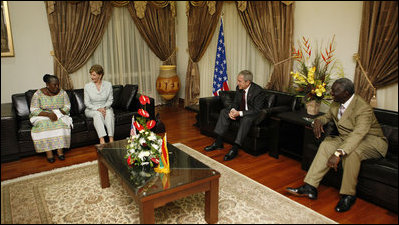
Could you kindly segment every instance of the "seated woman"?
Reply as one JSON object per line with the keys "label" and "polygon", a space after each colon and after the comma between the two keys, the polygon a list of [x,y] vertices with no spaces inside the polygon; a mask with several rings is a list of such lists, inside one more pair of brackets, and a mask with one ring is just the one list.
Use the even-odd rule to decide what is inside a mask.
{"label": "seated woman", "polygon": [[101,80],[103,79],[104,73],[102,66],[98,65],[93,65],[89,71],[92,82],[86,84],[84,88],[84,103],[86,107],[85,111],[85,115],[88,117],[93,118],[94,126],[98,135],[101,144],[105,143],[104,137],[107,134],[105,128],[106,127],[108,134],[110,143],[114,141],[113,137],[114,135],[114,125],[115,121],[113,109],[111,107],[113,100],[113,91],[111,82]]}
{"label": "seated woman", "polygon": [[57,149],[58,157],[60,160],[64,160],[63,148],[70,148],[72,119],[68,116],[71,106],[70,101],[66,92],[59,88],[59,81],[57,77],[53,75],[45,74],[43,79],[47,86],[38,90],[33,95],[30,106],[30,120],[33,125],[31,132],[32,139],[34,143],[35,150],[39,153],[46,152],[48,162],[52,163],[56,160],[53,156],[52,150]]}

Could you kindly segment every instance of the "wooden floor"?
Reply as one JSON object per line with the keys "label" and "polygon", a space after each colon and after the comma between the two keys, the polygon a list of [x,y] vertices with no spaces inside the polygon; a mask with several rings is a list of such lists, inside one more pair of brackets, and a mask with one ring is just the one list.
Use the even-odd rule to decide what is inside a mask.
{"label": "wooden floor", "polygon": [[[345,223],[362,224],[366,223],[385,224],[398,224],[398,215],[394,213],[359,198],[349,212],[341,213],[335,212],[334,209],[339,199],[339,194],[337,189],[321,185],[318,190],[319,194],[318,200],[311,200],[307,198],[292,196],[286,193],[285,188],[289,186],[296,187],[303,184],[303,179],[306,174],[301,168],[300,162],[282,155],[277,159],[273,158],[266,154],[255,157],[248,154],[241,150],[236,158],[228,162],[223,161],[223,157],[229,150],[231,145],[225,143],[225,149],[210,152],[206,152],[202,149],[212,143],[214,139],[200,134],[199,129],[193,125],[196,121],[195,117],[196,113],[179,106],[164,105],[156,107],[156,112],[159,112],[161,120],[164,122],[166,129],[168,142],[173,143],[182,143],[245,175],[260,183],[293,200],[324,215],[329,218],[339,223]],[[17,161],[1,164],[1,181],[52,169],[90,161],[96,160],[96,154],[94,146],[71,149],[65,153],[66,159],[65,161],[56,160],[53,164],[47,162],[44,155],[40,155],[23,158]]]}

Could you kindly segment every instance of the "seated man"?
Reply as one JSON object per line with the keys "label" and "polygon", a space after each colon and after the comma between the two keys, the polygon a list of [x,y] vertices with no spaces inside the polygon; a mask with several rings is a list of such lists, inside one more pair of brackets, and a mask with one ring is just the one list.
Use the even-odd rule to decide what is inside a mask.
{"label": "seated man", "polygon": [[225,155],[224,160],[227,161],[233,159],[238,154],[238,150],[248,133],[251,127],[252,123],[257,117],[264,103],[264,99],[263,88],[253,82],[253,76],[251,72],[247,70],[242,70],[237,76],[237,86],[234,100],[230,106],[221,110],[214,132],[217,134],[217,138],[213,144],[205,148],[205,151],[212,151],[218,149],[223,149],[223,144],[222,135],[227,131],[232,120],[239,120],[240,124],[235,141],[230,151]]}
{"label": "seated man", "polygon": [[317,188],[320,182],[329,169],[333,167],[336,172],[338,163],[342,158],[343,174],[341,187],[339,192],[342,196],[335,208],[336,212],[345,212],[355,203],[356,197],[356,190],[357,180],[362,160],[373,158],[378,158],[385,157],[388,146],[387,141],[377,120],[370,105],[363,99],[354,93],[354,85],[350,79],[342,78],[335,81],[332,87],[331,92],[334,101],[330,106],[329,111],[325,114],[315,119],[312,124],[314,133],[316,138],[320,138],[322,131],[324,134],[323,125],[333,120],[339,132],[339,136],[327,136],[324,141],[320,144],[318,151],[304,180],[305,184],[298,188],[286,188],[289,193],[299,196],[306,196],[312,199],[317,199]]}

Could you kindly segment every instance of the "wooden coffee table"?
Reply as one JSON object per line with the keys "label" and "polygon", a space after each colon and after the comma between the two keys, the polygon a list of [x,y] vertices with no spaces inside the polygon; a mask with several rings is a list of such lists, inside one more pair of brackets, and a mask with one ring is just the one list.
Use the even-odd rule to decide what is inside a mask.
{"label": "wooden coffee table", "polygon": [[165,205],[165,204],[199,192],[205,192],[205,220],[209,223],[216,223],[218,219],[219,177],[220,179],[220,173],[207,166],[179,149],[168,143],[169,158],[171,171],[168,175],[164,174],[159,174],[154,172],[146,173],[136,168],[129,168],[125,158],[127,140],[123,140],[96,146],[98,159],[98,164],[101,187],[106,188],[110,186],[108,170],[112,171],[120,181],[122,185],[139,205],[140,223],[155,223],[154,213],[154,209]]}

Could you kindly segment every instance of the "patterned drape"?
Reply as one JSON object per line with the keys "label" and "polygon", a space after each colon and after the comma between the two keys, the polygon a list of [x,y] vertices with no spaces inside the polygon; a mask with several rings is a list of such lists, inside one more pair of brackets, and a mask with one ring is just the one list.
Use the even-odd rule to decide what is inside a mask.
{"label": "patterned drape", "polygon": [[[92,12],[91,2],[83,2],[51,1],[46,2],[47,16],[50,30],[54,53],[54,72],[60,81],[60,87],[65,90],[74,89],[70,79],[69,74],[74,72],[84,65],[97,47],[100,42],[105,30],[106,25],[110,18],[112,7],[110,3],[106,2],[95,3],[95,6]],[[97,13],[101,11],[103,13]]]}
{"label": "patterned drape", "polygon": [[374,92],[373,86],[377,89],[398,82],[398,3],[395,1],[364,1],[363,6],[362,21],[359,40],[359,51],[357,55],[368,77],[372,84],[371,86],[361,69],[361,65],[357,64],[355,72],[355,77],[354,81],[356,93],[363,97],[368,103],[372,99]]}
{"label": "patterned drape", "polygon": [[288,88],[290,79],[290,72],[292,65],[290,58],[293,34],[293,5],[276,1],[237,1],[237,7],[241,20],[254,43],[264,56],[268,60],[275,66],[269,82],[266,88],[280,91],[284,91]]}
{"label": "patterned drape", "polygon": [[186,13],[188,17],[188,38],[189,60],[186,75],[185,97],[185,101],[184,105],[187,106],[197,104],[199,100],[200,88],[200,77],[198,63],[205,52],[210,42],[221,14],[221,10],[223,5],[223,1],[189,1],[187,4]]}

